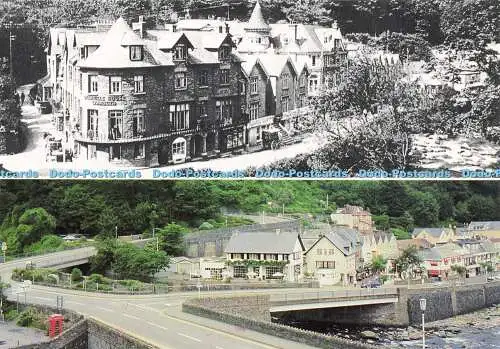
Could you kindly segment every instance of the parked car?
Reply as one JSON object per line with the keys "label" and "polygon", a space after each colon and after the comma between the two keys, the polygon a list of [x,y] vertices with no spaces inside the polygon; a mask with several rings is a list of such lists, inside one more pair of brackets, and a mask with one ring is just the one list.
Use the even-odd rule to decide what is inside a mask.
{"label": "parked car", "polygon": [[380,279],[376,278],[377,279],[373,279],[367,280],[361,284],[361,288],[377,288],[381,287],[381,283]]}
{"label": "parked car", "polygon": [[70,234],[63,237],[64,242],[65,241],[78,241],[85,238],[83,235],[79,234]]}

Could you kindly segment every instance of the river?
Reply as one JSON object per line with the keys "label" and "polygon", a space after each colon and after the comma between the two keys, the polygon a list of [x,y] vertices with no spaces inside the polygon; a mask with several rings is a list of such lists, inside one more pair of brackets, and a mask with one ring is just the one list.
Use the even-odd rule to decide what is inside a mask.
{"label": "river", "polygon": [[[500,348],[500,305],[479,311],[429,323],[426,324],[426,348],[439,349],[456,349],[460,348],[473,349],[477,348],[486,349],[495,349]],[[338,325],[308,322],[288,324],[292,326],[350,339],[378,345],[387,348],[404,348],[413,349],[422,348],[422,336],[421,327],[417,325],[404,328],[362,327],[349,327]]]}

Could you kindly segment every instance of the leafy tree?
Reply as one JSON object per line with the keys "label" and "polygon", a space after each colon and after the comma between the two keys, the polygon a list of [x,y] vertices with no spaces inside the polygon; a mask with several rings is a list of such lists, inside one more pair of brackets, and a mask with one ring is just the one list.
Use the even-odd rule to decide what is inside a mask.
{"label": "leafy tree", "polygon": [[455,272],[457,274],[461,277],[465,277],[466,271],[466,267],[461,265],[455,264],[450,267],[451,271]]}
{"label": "leafy tree", "polygon": [[325,0],[299,0],[297,1],[287,1],[287,7],[283,7],[282,10],[287,19],[292,23],[296,23],[311,24],[317,22],[320,24],[327,24],[331,21],[331,17],[328,16],[330,11],[325,8],[326,2]]}
{"label": "leafy tree", "polygon": [[397,240],[400,240],[411,239],[411,236],[409,232],[405,230],[396,228],[393,228],[389,231],[395,236]]}
{"label": "leafy tree", "polygon": [[71,272],[71,281],[76,282],[81,281],[83,279],[83,275],[82,271],[78,268],[73,268]]}
{"label": "leafy tree", "polygon": [[98,230],[101,235],[106,237],[111,238],[115,237],[115,231],[117,227],[118,223],[118,218],[112,208],[108,206],[104,207],[104,208],[99,216],[98,223]]}
{"label": "leafy tree", "polygon": [[383,256],[379,255],[374,255],[371,261],[371,266],[370,264],[371,269],[374,273],[378,274],[381,272],[385,271],[387,265],[387,261]]}
{"label": "leafy tree", "polygon": [[429,61],[432,56],[430,44],[426,40],[419,35],[415,34],[406,34],[394,32],[386,32],[377,42],[377,46],[380,48],[384,48],[393,53],[399,54],[400,58],[403,60],[418,61],[420,60]]}
{"label": "leafy tree", "polygon": [[25,211],[19,219],[19,224],[16,229],[17,239],[21,247],[27,246],[41,239],[43,235],[53,234],[55,232],[56,222],[55,218],[42,208],[33,208]]}
{"label": "leafy tree", "polygon": [[400,256],[395,260],[395,264],[396,270],[400,277],[404,274],[410,273],[410,275],[414,275],[417,269],[421,268],[422,259],[418,253],[417,249],[415,245],[412,245],[407,248],[403,250]]}
{"label": "leafy tree", "polygon": [[61,201],[59,207],[59,212],[60,225],[69,233],[80,233],[95,234],[99,232],[99,218],[105,206],[103,197],[89,190],[81,184],[74,184],[74,185],[67,187],[64,192],[64,196]]}
{"label": "leafy tree", "polygon": [[389,230],[390,226],[389,216],[387,215],[374,215],[376,216],[372,216],[373,221],[377,229],[382,230],[384,231]]}
{"label": "leafy tree", "polygon": [[114,259],[114,254],[119,245],[118,241],[114,239],[105,239],[98,242],[96,246],[97,251],[96,255],[90,257],[89,259],[90,269],[91,273],[104,273],[108,269],[109,269]]}
{"label": "leafy tree", "polygon": [[481,262],[479,263],[481,267],[482,271],[488,275],[493,272],[495,271],[495,269],[492,262],[490,261],[486,261],[488,262]]}
{"label": "leafy tree", "polygon": [[410,211],[415,220],[415,224],[418,226],[432,226],[436,224],[439,220],[439,205],[432,193],[414,192],[412,195],[414,204],[412,206]]}
{"label": "leafy tree", "polygon": [[121,278],[128,279],[133,279],[147,281],[151,280],[157,272],[168,266],[169,260],[167,254],[163,251],[158,251],[150,249],[143,249],[128,243],[119,245],[115,251],[112,266],[113,271]]}
{"label": "leafy tree", "polygon": [[444,35],[445,41],[459,47],[466,48],[480,47],[487,43],[494,41],[500,41],[500,32],[498,28],[500,28],[498,13],[500,13],[500,5],[498,1],[494,0],[466,0],[462,1],[446,0],[442,2],[441,28]]}
{"label": "leafy tree", "polygon": [[163,229],[157,230],[156,234],[158,235],[159,240],[159,244],[160,250],[164,251],[170,256],[178,256],[182,254],[184,250],[183,241],[183,236],[187,231],[187,229],[175,223],[171,223],[164,227]]}

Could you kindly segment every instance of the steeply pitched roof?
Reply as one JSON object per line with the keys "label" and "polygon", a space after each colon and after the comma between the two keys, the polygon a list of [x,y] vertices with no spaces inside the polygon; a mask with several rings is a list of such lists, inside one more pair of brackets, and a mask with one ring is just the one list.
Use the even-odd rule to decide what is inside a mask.
{"label": "steeply pitched roof", "polygon": [[245,29],[252,30],[269,30],[270,28],[266,21],[264,19],[259,1],[260,0],[257,0],[256,4],[255,5],[250,18],[246,26],[245,25]]}
{"label": "steeply pitched roof", "polygon": [[[158,50],[156,45],[138,37],[127,24],[123,18],[119,18],[106,34],[99,48],[86,59],[79,63],[79,67],[94,68],[129,68],[150,67],[162,65],[172,65],[171,57]],[[139,45],[143,46],[144,59],[140,61],[130,61],[129,45]]]}
{"label": "steeply pitched roof", "polygon": [[283,232],[278,234],[274,232],[250,232],[248,233],[239,233],[232,236],[226,246],[225,253],[258,253],[281,254],[289,254],[293,252],[298,239],[303,248],[302,242],[298,233]]}
{"label": "steeply pitched roof", "polygon": [[424,232],[428,233],[430,235],[437,238],[441,236],[441,234],[449,228],[414,228],[412,235],[414,237],[416,237],[419,233]]}
{"label": "steeply pitched roof", "polygon": [[188,39],[192,42],[195,47],[210,49],[219,49],[222,44],[226,41],[227,44],[231,44],[234,48],[236,46],[231,39],[227,40],[229,35],[226,33],[206,32],[202,32],[192,31],[190,32],[185,32]]}
{"label": "steeply pitched roof", "polygon": [[469,226],[469,230],[500,230],[500,221],[472,221]]}
{"label": "steeply pitched roof", "polygon": [[269,76],[273,76],[277,77],[280,76],[287,62],[290,62],[293,71],[296,75],[297,73],[296,69],[290,57],[286,55],[268,54],[260,54],[257,59],[262,65],[265,68],[266,72]]}
{"label": "steeply pitched roof", "polygon": [[418,239],[397,240],[397,246],[399,250],[403,250],[413,245],[417,247],[418,249],[427,248],[431,248],[432,244],[427,240],[422,238],[418,238]]}

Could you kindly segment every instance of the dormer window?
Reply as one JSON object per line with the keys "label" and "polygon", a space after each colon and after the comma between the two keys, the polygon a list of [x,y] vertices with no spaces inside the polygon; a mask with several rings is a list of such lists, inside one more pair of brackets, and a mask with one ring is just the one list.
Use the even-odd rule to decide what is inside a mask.
{"label": "dormer window", "polygon": [[130,46],[130,60],[133,61],[141,61],[143,58],[143,47],[140,45],[132,45],[134,46]]}
{"label": "dormer window", "polygon": [[173,59],[176,60],[185,60],[186,58],[186,49],[185,45],[177,45],[174,50],[174,55]]}
{"label": "dormer window", "polygon": [[228,59],[229,55],[230,55],[231,49],[228,45],[223,45],[222,47],[221,45],[219,52],[219,56],[220,60],[224,60]]}

